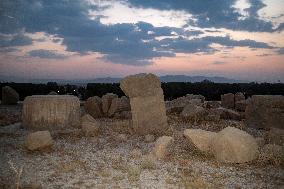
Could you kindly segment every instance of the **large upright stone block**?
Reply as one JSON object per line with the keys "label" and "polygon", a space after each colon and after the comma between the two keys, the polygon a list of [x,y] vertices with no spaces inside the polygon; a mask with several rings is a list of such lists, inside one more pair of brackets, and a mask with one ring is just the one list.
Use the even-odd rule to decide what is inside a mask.
{"label": "large upright stone block", "polygon": [[163,135],[167,131],[168,127],[164,98],[162,89],[160,81],[158,77],[152,74],[146,74],[142,73],[144,74],[139,74],[126,77],[120,82],[120,86],[126,95],[130,98],[130,102],[132,115],[132,121],[133,127],[137,134],[143,135],[152,134]]}
{"label": "large upright stone block", "polygon": [[221,95],[221,103],[222,107],[230,109],[234,109],[235,102],[234,99],[235,98],[234,94],[230,93],[225,94]]}
{"label": "large upright stone block", "polygon": [[92,97],[89,97],[86,101],[84,107],[86,112],[92,116],[94,118],[99,118],[103,116],[102,109],[102,99],[100,97],[96,96]]}
{"label": "large upright stone block", "polygon": [[284,129],[284,96],[280,95],[253,95],[246,108],[245,113],[246,123],[249,127],[260,128],[269,128],[273,127],[277,128]]}
{"label": "large upright stone block", "polygon": [[23,121],[23,125],[24,127],[36,130],[42,130],[47,129],[51,130],[56,129],[62,129],[66,127],[80,126],[80,102],[78,98],[74,96],[68,95],[36,95],[34,96],[29,96],[25,98],[23,105],[22,117]]}

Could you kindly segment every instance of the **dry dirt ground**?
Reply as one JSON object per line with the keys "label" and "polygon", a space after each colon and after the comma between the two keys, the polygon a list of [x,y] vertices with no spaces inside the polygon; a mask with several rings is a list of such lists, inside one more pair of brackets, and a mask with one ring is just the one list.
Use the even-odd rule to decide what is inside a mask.
{"label": "dry dirt ground", "polygon": [[[154,141],[151,142],[145,141],[144,137],[132,135],[123,130],[114,132],[111,128],[102,128],[102,133],[96,137],[84,137],[79,129],[63,131],[59,131],[52,133],[55,142],[53,148],[40,152],[28,152],[24,146],[24,140],[29,131],[25,129],[21,128],[20,117],[20,106],[0,107],[1,126],[0,127],[0,188],[15,188],[17,184],[22,188],[280,188],[284,186],[284,171],[283,166],[269,162],[262,162],[258,160],[245,164],[223,164],[216,162],[213,157],[207,156],[198,152],[185,139],[182,135],[182,131],[187,128],[200,128],[208,130],[217,131],[229,125],[240,128],[245,129],[242,122],[226,121],[222,121],[218,123],[200,123],[198,124],[186,123],[180,120],[174,115],[169,117],[169,122],[172,129],[170,134],[174,136],[174,142],[171,146],[169,156],[164,160],[157,160],[151,155],[151,151],[154,145]],[[246,130],[255,136],[262,136],[265,131]],[[127,138],[121,138],[118,132],[126,134]],[[3,123],[9,123],[19,122],[5,127]]]}

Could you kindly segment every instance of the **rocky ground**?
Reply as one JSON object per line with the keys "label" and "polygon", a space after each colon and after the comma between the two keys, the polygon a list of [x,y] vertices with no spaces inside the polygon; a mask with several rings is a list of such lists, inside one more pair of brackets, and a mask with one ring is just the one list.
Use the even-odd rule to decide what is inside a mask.
{"label": "rocky ground", "polygon": [[261,130],[247,129],[241,121],[233,121],[223,120],[216,122],[189,123],[182,120],[174,114],[169,116],[169,121],[171,128],[169,135],[174,136],[174,142],[170,147],[170,155],[163,160],[158,160],[151,154],[155,141],[131,134],[124,129],[102,128],[101,134],[96,137],[84,137],[80,129],[73,129],[51,133],[54,140],[53,148],[37,152],[29,152],[24,146],[24,141],[29,131],[21,127],[20,117],[21,105],[15,106],[0,106],[0,118],[1,122],[0,133],[0,188],[14,188],[18,184],[20,188],[280,188],[284,186],[284,166],[278,162],[270,161],[264,161],[260,158],[250,163],[240,164],[229,164],[219,163],[212,157],[198,152],[183,136],[184,129],[193,128],[199,128],[211,131],[219,131],[228,126],[236,127],[245,130],[256,137],[264,137],[266,131]]}

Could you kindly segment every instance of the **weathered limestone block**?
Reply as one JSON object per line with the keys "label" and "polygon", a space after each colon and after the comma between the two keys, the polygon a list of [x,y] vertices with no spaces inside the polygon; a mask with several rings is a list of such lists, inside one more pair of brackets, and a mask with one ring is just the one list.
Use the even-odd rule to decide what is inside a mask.
{"label": "weathered limestone block", "polygon": [[38,130],[48,129],[51,130],[56,129],[60,129],[73,126],[80,126],[80,102],[78,98],[74,96],[68,95],[36,95],[34,96],[30,96],[26,97],[23,103],[22,119],[23,123],[23,127]]}
{"label": "weathered limestone block", "polygon": [[234,100],[235,98],[234,94],[230,93],[226,93],[228,94],[221,95],[221,103],[222,107],[230,109],[234,109],[234,104],[235,104]]}
{"label": "weathered limestone block", "polygon": [[102,111],[106,116],[108,112],[111,105],[112,101],[114,98],[118,98],[119,97],[115,94],[111,93],[108,93],[102,96]]}
{"label": "weathered limestone block", "polygon": [[124,92],[130,99],[133,127],[136,133],[141,135],[154,134],[161,135],[167,131],[168,127],[164,98],[162,89],[160,81],[158,77],[152,74],[138,74],[136,75],[128,76],[121,81],[120,86]]}
{"label": "weathered limestone block", "polygon": [[235,94],[235,103],[240,101],[245,100],[245,97],[243,93],[241,92],[239,92]]}
{"label": "weathered limestone block", "polygon": [[8,86],[6,86],[2,88],[2,102],[0,103],[7,105],[17,104],[17,103],[19,100],[19,94],[12,88]]}
{"label": "weathered limestone block", "polygon": [[90,114],[93,118],[99,118],[103,116],[102,109],[102,101],[100,97],[96,96],[92,97],[89,97],[85,103],[85,105],[84,105],[86,113]]}
{"label": "weathered limestone block", "polygon": [[111,105],[108,111],[108,116],[111,117],[115,115],[115,113],[118,113],[124,111],[130,111],[131,107],[130,109],[130,103],[128,98],[124,96],[125,97],[117,98],[113,98],[112,103],[111,101]]}
{"label": "weathered limestone block", "polygon": [[204,120],[207,114],[207,113],[206,109],[200,106],[198,106],[193,104],[189,104],[187,105],[186,105],[180,115],[185,118],[189,119],[190,120]]}
{"label": "weathered limestone block", "polygon": [[169,149],[168,149],[170,145],[173,141],[173,137],[167,136],[161,136],[163,137],[159,137],[156,142],[154,147],[153,152],[156,157],[160,159],[164,159],[168,154],[169,153]]}
{"label": "weathered limestone block", "polygon": [[180,97],[171,101],[167,101],[166,103],[166,107],[167,113],[181,113],[185,106],[189,104],[193,104],[195,105],[202,106],[204,102],[205,98],[204,96],[200,95],[187,94],[186,96]]}
{"label": "weathered limestone block", "polygon": [[87,114],[81,117],[81,126],[82,130],[85,135],[85,136],[89,137],[87,136],[97,136],[99,134],[100,128],[100,122],[94,119],[91,115]]}
{"label": "weathered limestone block", "polygon": [[284,96],[280,95],[253,95],[246,108],[245,113],[246,122],[247,126],[255,128],[269,128],[273,127],[281,129],[284,129]]}
{"label": "weathered limestone block", "polygon": [[216,135],[216,133],[214,132],[207,131],[199,129],[186,129],[184,132],[184,136],[199,150],[206,153],[211,153],[210,147],[211,145],[212,140]]}
{"label": "weathered limestone block", "polygon": [[246,100],[243,100],[235,102],[235,108],[237,111],[244,112],[246,108],[247,104],[247,101]]}
{"label": "weathered limestone block", "polygon": [[258,145],[256,141],[253,136],[250,135],[244,131],[241,130],[233,127],[227,127],[221,131],[215,135],[216,136],[212,139],[211,146],[212,151],[216,159],[221,162],[230,163],[242,163],[249,162],[257,158],[257,157],[259,153],[258,149]]}
{"label": "weathered limestone block", "polygon": [[53,140],[51,136],[49,131],[36,131],[38,132],[31,133],[28,135],[25,141],[25,145],[27,149],[32,151],[37,150],[41,150],[52,146],[53,144]]}

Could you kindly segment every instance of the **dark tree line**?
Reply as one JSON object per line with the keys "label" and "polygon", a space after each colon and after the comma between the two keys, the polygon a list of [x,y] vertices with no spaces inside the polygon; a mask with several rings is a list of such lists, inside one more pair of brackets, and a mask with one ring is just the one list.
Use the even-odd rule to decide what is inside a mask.
{"label": "dark tree line", "polygon": [[[192,83],[178,82],[162,83],[162,88],[164,92],[165,100],[171,100],[183,96],[187,94],[200,94],[206,97],[207,100],[220,100],[221,94],[230,93],[242,92],[248,97],[252,95],[284,95],[284,84],[282,83],[237,83],[233,84],[221,83],[215,83],[208,81],[202,81],[204,82]],[[18,92],[20,96],[20,100],[23,100],[26,96],[35,95],[45,95],[52,91],[54,91],[60,94],[70,94],[78,96],[83,100],[87,99],[88,97],[95,96],[102,96],[107,93],[113,93],[123,97],[124,93],[120,88],[118,83],[109,84],[109,83],[104,84],[98,83],[89,83],[86,87],[73,85],[59,85],[54,82],[50,82],[46,84],[18,83],[0,83],[0,87],[6,86],[10,86]],[[2,95],[0,92],[1,98],[2,100]]]}

